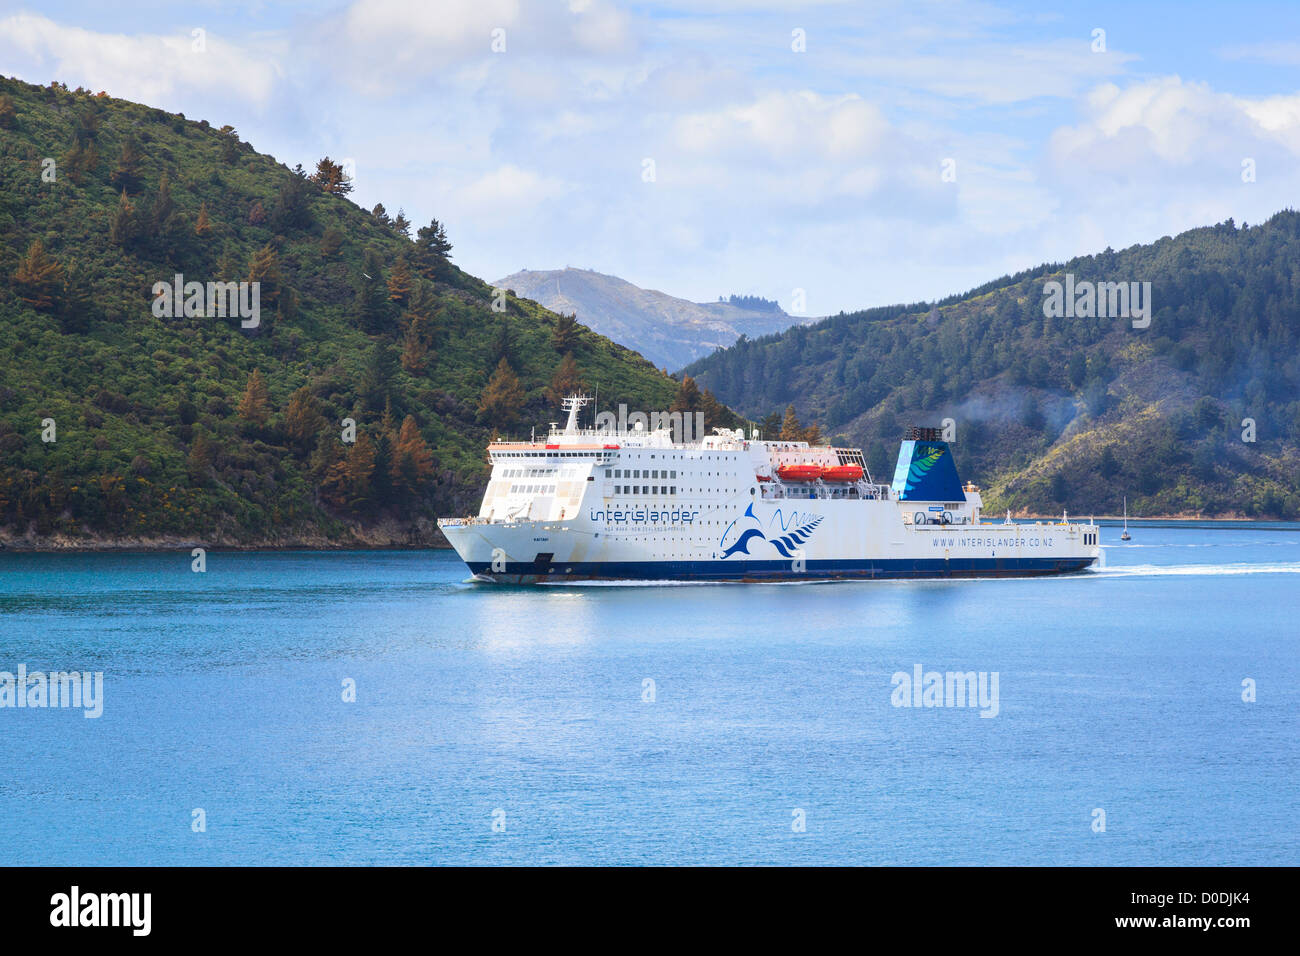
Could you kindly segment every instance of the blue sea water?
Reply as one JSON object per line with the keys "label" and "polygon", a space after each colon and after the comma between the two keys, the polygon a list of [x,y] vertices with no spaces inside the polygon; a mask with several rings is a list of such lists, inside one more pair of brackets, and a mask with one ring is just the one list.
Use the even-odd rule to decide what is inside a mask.
{"label": "blue sea water", "polygon": [[[0,669],[104,671],[104,711],[97,720],[70,709],[0,709],[0,864],[1300,864],[1300,530],[1140,527],[1126,547],[1106,528],[1106,569],[1068,578],[976,581],[505,588],[466,584],[464,568],[451,552],[209,553],[206,574],[191,573],[189,554],[0,555]],[[985,719],[975,707],[894,707],[893,674],[924,670],[998,673],[998,715]],[[1244,679],[1256,681],[1257,701],[1242,701]],[[193,832],[194,810],[203,809],[207,831]],[[345,680],[355,681],[356,702],[344,702]]]}

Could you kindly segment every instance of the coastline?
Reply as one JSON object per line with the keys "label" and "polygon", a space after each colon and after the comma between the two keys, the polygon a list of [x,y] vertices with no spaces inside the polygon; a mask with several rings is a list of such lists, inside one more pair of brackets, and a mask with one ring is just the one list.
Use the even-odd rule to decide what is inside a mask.
{"label": "coastline", "polygon": [[203,548],[208,551],[266,552],[289,551],[410,550],[450,549],[450,545],[434,522],[423,518],[412,524],[385,522],[369,526],[347,526],[340,532],[330,533],[318,528],[261,535],[236,536],[224,530],[208,536],[172,534],[158,535],[97,535],[76,536],[65,534],[38,535],[33,532],[20,536],[7,529],[0,529],[0,553],[68,553],[167,552]]}
{"label": "coastline", "polygon": [[[382,524],[370,527],[349,527],[344,535],[331,535],[318,530],[236,539],[224,533],[208,538],[179,535],[140,536],[125,535],[119,536],[98,535],[77,537],[62,534],[42,536],[33,534],[21,536],[0,529],[0,553],[157,553],[201,548],[216,552],[379,551],[450,550],[451,546],[433,523],[422,519],[417,525]],[[1128,517],[1129,527],[1198,526],[1208,529],[1254,527],[1259,530],[1300,531],[1300,523],[1271,518],[1255,519],[1236,516],[1207,518],[1185,515]],[[1062,516],[1012,514],[1014,523],[1056,523]],[[1123,523],[1123,516],[1087,516],[1101,527],[1120,527]],[[1002,524],[1002,518],[986,515],[988,524]]]}

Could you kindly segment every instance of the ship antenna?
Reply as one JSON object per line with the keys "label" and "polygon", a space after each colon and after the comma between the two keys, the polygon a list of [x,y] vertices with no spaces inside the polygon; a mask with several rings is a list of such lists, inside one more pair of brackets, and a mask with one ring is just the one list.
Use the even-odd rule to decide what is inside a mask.
{"label": "ship antenna", "polygon": [[565,429],[565,434],[576,434],[578,430],[577,423],[579,410],[584,406],[592,401],[591,397],[575,393],[566,397],[562,401],[562,409],[568,412],[568,417]]}

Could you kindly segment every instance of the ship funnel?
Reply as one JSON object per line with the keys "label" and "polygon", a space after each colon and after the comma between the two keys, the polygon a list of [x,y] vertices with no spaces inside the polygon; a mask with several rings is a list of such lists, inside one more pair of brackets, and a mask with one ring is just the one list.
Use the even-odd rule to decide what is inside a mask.
{"label": "ship funnel", "polygon": [[955,465],[949,443],[938,439],[938,429],[910,429],[908,438],[902,442],[891,488],[899,500],[938,502],[965,502],[966,498]]}

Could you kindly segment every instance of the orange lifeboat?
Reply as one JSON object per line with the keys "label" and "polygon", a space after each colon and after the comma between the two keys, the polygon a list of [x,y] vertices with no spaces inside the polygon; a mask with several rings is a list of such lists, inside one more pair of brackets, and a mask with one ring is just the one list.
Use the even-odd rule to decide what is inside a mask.
{"label": "orange lifeboat", "polygon": [[817,480],[823,473],[823,467],[815,464],[801,464],[799,465],[782,465],[777,468],[777,473],[783,481],[808,482]]}
{"label": "orange lifeboat", "polygon": [[823,480],[837,482],[854,482],[862,479],[864,473],[862,467],[858,465],[850,464],[826,468],[822,474]]}

